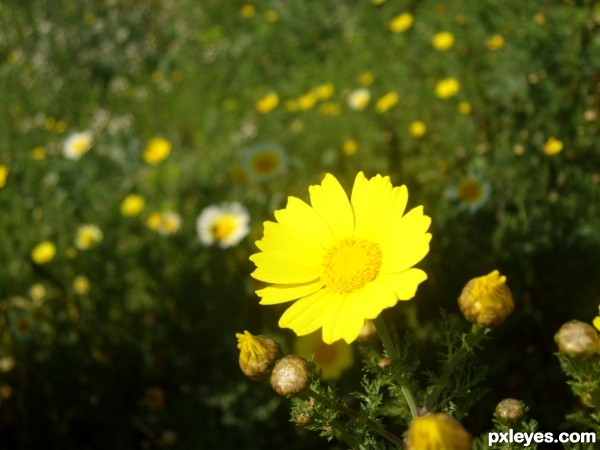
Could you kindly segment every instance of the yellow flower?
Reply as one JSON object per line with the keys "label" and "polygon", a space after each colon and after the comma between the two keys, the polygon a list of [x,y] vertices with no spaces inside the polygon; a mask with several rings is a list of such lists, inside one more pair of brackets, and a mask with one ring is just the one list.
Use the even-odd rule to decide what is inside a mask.
{"label": "yellow flower", "polygon": [[28,292],[31,299],[35,302],[40,302],[46,297],[47,293],[46,289],[44,285],[40,283],[36,283],[30,287]]}
{"label": "yellow flower", "polygon": [[279,18],[279,14],[274,10],[267,10],[264,14],[264,19],[268,22],[272,22],[270,23],[276,22]]}
{"label": "yellow flower", "polygon": [[147,163],[151,165],[155,165],[165,160],[170,154],[172,146],[170,142],[166,139],[157,137],[149,140],[144,150],[143,155],[143,160]]}
{"label": "yellow flower", "polygon": [[75,246],[80,250],[86,250],[92,247],[102,240],[103,234],[99,227],[95,225],[91,224],[84,224],[79,227],[76,234],[75,241]]}
{"label": "yellow flower", "polygon": [[361,88],[353,91],[348,95],[347,101],[350,108],[356,110],[363,110],[368,104],[370,100],[371,95],[369,90],[365,88]]}
{"label": "yellow flower", "polygon": [[352,366],[353,362],[353,357],[352,348],[342,340],[329,344],[324,343],[319,333],[313,333],[309,335],[297,338],[295,342],[295,353],[299,356],[306,359],[313,358],[317,369],[322,370],[322,379],[338,379],[345,370]]}
{"label": "yellow flower", "polygon": [[435,87],[435,94],[438,98],[445,99],[449,98],[453,96],[457,95],[460,89],[460,83],[455,78],[449,77],[438,81]]}
{"label": "yellow flower", "polygon": [[464,429],[460,423],[445,413],[440,412],[417,418],[413,420],[408,430],[407,435],[406,450],[470,450],[472,439],[470,433]]}
{"label": "yellow flower", "polygon": [[409,13],[402,13],[391,20],[389,24],[389,28],[391,32],[397,33],[401,33],[409,29],[413,25],[414,21],[414,17]]}
{"label": "yellow flower", "polygon": [[222,248],[230,247],[238,244],[249,232],[250,217],[246,209],[239,203],[227,203],[220,205],[212,205],[203,209],[197,219],[196,226],[198,235],[202,243],[206,246],[217,244]]}
{"label": "yellow flower", "polygon": [[315,97],[320,100],[325,100],[330,98],[334,93],[334,86],[330,83],[324,83],[314,88],[312,92]]}
{"label": "yellow flower", "polygon": [[6,165],[0,165],[0,188],[4,187],[6,183],[6,181],[9,171],[9,167]]}
{"label": "yellow flower", "polygon": [[46,152],[44,147],[40,146],[36,146],[32,151],[32,156],[34,160],[44,160],[46,156]]}
{"label": "yellow flower", "polygon": [[384,113],[386,112],[398,103],[398,94],[392,91],[383,95],[376,103],[375,108],[378,113]]}
{"label": "yellow flower", "polygon": [[250,18],[254,17],[256,10],[255,6],[251,4],[244,4],[241,9],[240,12],[241,16],[247,19]]}
{"label": "yellow flower", "polygon": [[31,257],[34,262],[39,265],[45,264],[51,261],[54,257],[56,253],[56,245],[49,241],[43,241],[34,247],[31,253]]}
{"label": "yellow flower", "polygon": [[141,212],[144,206],[145,202],[144,198],[140,195],[136,194],[128,194],[123,200],[120,206],[120,210],[122,215],[131,217],[136,216]]}
{"label": "yellow flower", "polygon": [[307,335],[322,327],[323,341],[330,344],[342,338],[349,343],[356,339],[366,319],[376,318],[383,309],[394,306],[398,300],[408,300],[414,297],[419,284],[428,277],[424,271],[412,267],[428,253],[431,234],[426,233],[431,221],[429,217],[424,215],[422,205],[404,214],[409,195],[405,186],[393,187],[389,178],[378,175],[368,180],[360,171],[356,177],[350,201],[339,182],[333,175],[327,173],[321,184],[309,187],[311,206],[294,196],[289,196],[286,208],[275,212],[276,222],[264,222],[264,237],[255,244],[261,251],[249,257],[257,267],[252,276],[256,279],[273,285],[257,291],[261,304],[270,305],[297,300],[284,312],[278,324],[281,328],[291,328],[298,336]]}
{"label": "yellow flower", "polygon": [[146,226],[162,235],[171,235],[175,233],[180,229],[181,223],[181,217],[176,213],[172,211],[161,212],[155,211],[149,215],[146,221]]}
{"label": "yellow flower", "polygon": [[460,309],[467,320],[475,324],[488,328],[492,328],[501,324],[514,310],[514,301],[510,290],[506,284],[506,276],[500,274],[498,270],[494,270],[487,275],[471,279],[465,286],[462,291],[458,300]]}
{"label": "yellow flower", "polygon": [[239,365],[243,373],[248,377],[254,379],[261,379],[266,377],[281,354],[280,346],[269,337],[261,335],[255,336],[245,330],[244,333],[236,333],[236,337],[238,341],[237,347],[240,351],[239,360]]}
{"label": "yellow flower", "polygon": [[349,139],[344,142],[344,143],[342,147],[342,153],[346,156],[351,156],[357,153],[358,149],[358,145],[356,141],[353,139]]}
{"label": "yellow flower", "polygon": [[553,137],[550,137],[546,142],[544,145],[543,150],[544,154],[550,156],[557,154],[561,152],[562,152],[564,146],[562,141],[559,140]]}
{"label": "yellow flower", "polygon": [[89,292],[90,286],[89,280],[86,276],[82,275],[81,275],[74,277],[73,284],[73,289],[76,294],[83,295]]}
{"label": "yellow flower", "polygon": [[298,105],[301,110],[305,111],[310,110],[314,106],[317,101],[317,97],[314,93],[310,92],[303,95],[299,98],[298,99]]}
{"label": "yellow flower", "polygon": [[432,44],[435,49],[440,51],[444,51],[449,49],[453,46],[455,39],[453,34],[449,32],[445,31],[443,32],[439,32],[435,34],[432,38]]}
{"label": "yellow flower", "polygon": [[472,109],[471,105],[469,102],[465,101],[461,101],[458,105],[458,110],[461,115],[468,115],[471,113]]}
{"label": "yellow flower", "polygon": [[534,15],[534,20],[537,25],[543,25],[545,22],[546,21],[545,16],[543,13],[539,12]]}
{"label": "yellow flower", "polygon": [[79,132],[71,134],[65,141],[63,148],[63,153],[66,158],[74,160],[78,160],[82,155],[88,152],[91,147],[92,143],[92,138],[91,133],[87,132]]}
{"label": "yellow flower", "polygon": [[334,102],[326,102],[322,104],[321,104],[318,111],[320,115],[327,116],[338,116],[341,112],[341,108],[339,104]]}
{"label": "yellow flower", "polygon": [[370,86],[374,81],[374,76],[371,72],[365,71],[360,74],[358,79],[360,84],[364,85],[365,86]]}
{"label": "yellow flower", "polygon": [[416,138],[419,138],[425,135],[427,129],[426,124],[422,121],[418,120],[410,123],[409,127],[409,131],[412,136]]}
{"label": "yellow flower", "polygon": [[257,101],[256,106],[257,111],[262,114],[269,113],[277,107],[279,103],[279,97],[276,93],[272,92],[263,97]]}
{"label": "yellow flower", "polygon": [[287,169],[288,159],[285,151],[279,144],[266,142],[255,145],[246,149],[243,156],[244,168],[247,175],[253,180],[261,182],[269,181],[276,178],[284,173]]}
{"label": "yellow flower", "polygon": [[598,329],[600,332],[600,305],[599,308],[599,315],[594,318],[593,320],[593,324],[597,330]]}
{"label": "yellow flower", "polygon": [[495,51],[498,50],[504,46],[504,37],[499,34],[495,34],[486,40],[486,45],[491,51]]}

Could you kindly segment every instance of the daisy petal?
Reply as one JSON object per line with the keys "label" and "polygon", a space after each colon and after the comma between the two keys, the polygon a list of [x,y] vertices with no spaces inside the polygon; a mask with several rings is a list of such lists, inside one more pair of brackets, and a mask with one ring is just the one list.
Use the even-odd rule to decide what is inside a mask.
{"label": "daisy petal", "polygon": [[299,337],[315,331],[322,326],[323,314],[330,304],[330,292],[324,289],[322,289],[311,295],[298,300],[293,304],[284,312],[279,321],[280,328],[291,328]]}
{"label": "daisy petal", "polygon": [[354,219],[351,207],[347,196],[338,180],[330,174],[327,174],[320,185],[314,185],[309,187],[310,198],[312,206],[323,219],[329,227],[334,237],[338,241],[349,237],[352,235],[354,227]]}
{"label": "daisy petal", "polygon": [[260,304],[265,305],[269,305],[282,303],[298,299],[312,294],[323,287],[323,282],[319,279],[311,282],[300,284],[285,284],[275,285],[256,291],[256,293],[261,299]]}
{"label": "daisy petal", "polygon": [[410,300],[415,296],[418,285],[427,279],[427,276],[425,272],[419,269],[413,268],[400,273],[390,274],[380,274],[377,280],[379,280],[393,290],[399,300]]}
{"label": "daisy petal", "polygon": [[334,298],[330,300],[330,304],[323,318],[323,342],[330,344],[343,338],[348,344],[356,339],[364,323],[364,317],[360,312],[357,305],[360,300],[358,291],[345,295],[335,294]]}
{"label": "daisy petal", "polygon": [[288,197],[288,201],[285,209],[275,211],[275,217],[279,223],[288,227],[299,235],[305,237],[305,239],[320,245],[324,248],[328,248],[335,242],[331,231],[327,224],[314,208],[296,197]]}

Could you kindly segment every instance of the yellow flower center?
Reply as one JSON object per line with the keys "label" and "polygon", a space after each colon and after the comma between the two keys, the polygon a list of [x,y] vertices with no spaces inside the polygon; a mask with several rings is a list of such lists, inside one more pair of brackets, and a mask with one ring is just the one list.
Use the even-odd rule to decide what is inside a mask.
{"label": "yellow flower center", "polygon": [[480,183],[476,180],[465,180],[459,187],[458,192],[459,196],[464,202],[469,203],[475,203],[482,197],[483,193],[483,189]]}
{"label": "yellow flower center", "polygon": [[378,244],[355,238],[349,238],[341,241],[336,245],[330,248],[325,255],[323,262],[323,273],[322,278],[326,287],[335,292],[342,294],[354,292],[376,278],[379,273],[382,261],[381,251]]}
{"label": "yellow flower center", "polygon": [[280,160],[279,155],[272,152],[262,152],[255,155],[252,160],[252,166],[256,173],[263,174],[269,174],[276,170],[280,164]]}
{"label": "yellow flower center", "polygon": [[232,217],[222,217],[215,222],[213,226],[212,233],[215,239],[222,240],[230,236],[236,228],[237,226],[235,219]]}

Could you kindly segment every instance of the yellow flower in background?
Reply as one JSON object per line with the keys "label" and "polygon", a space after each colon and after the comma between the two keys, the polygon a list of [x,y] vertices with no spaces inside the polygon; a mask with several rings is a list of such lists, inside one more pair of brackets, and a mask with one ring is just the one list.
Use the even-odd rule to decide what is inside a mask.
{"label": "yellow flower in background", "polygon": [[4,187],[6,183],[6,180],[8,176],[10,170],[8,166],[6,165],[0,165],[0,188]]}
{"label": "yellow flower in background", "polygon": [[264,14],[264,18],[267,22],[271,22],[272,23],[277,21],[278,19],[279,21],[279,15],[277,12],[277,11],[270,9],[272,10],[267,10]]}
{"label": "yellow flower in background", "polygon": [[375,108],[378,113],[384,113],[393,107],[398,103],[398,93],[391,91],[382,96],[375,104]]}
{"label": "yellow flower in background", "polygon": [[316,87],[312,90],[312,94],[318,99],[321,100],[326,100],[332,97],[334,93],[335,90],[333,84],[329,83],[325,83]]}
{"label": "yellow flower in background", "polygon": [[457,95],[460,89],[460,84],[457,79],[451,77],[447,77],[437,82],[435,89],[435,94],[438,98],[445,99],[449,98],[453,96]]}
{"label": "yellow flower in background", "polygon": [[143,160],[147,163],[151,165],[156,165],[161,162],[168,158],[170,154],[172,146],[170,141],[164,138],[156,137],[149,140],[144,149],[143,154]]}
{"label": "yellow flower in background", "polygon": [[344,143],[342,147],[342,153],[346,156],[351,156],[357,153],[358,149],[358,145],[356,141],[353,139],[349,139],[344,142]]}
{"label": "yellow flower in background", "polygon": [[94,246],[98,243],[103,239],[103,234],[99,227],[95,225],[91,224],[85,224],[80,226],[77,230],[75,240],[75,245],[77,249],[82,250],[86,250]]}
{"label": "yellow flower in background", "polygon": [[226,203],[219,205],[212,205],[203,209],[197,219],[196,226],[197,232],[201,242],[206,246],[216,244],[222,248],[227,248],[238,244],[249,232],[250,217],[245,207],[238,203]]}
{"label": "yellow flower in background", "polygon": [[470,450],[471,446],[472,438],[469,432],[457,421],[445,413],[439,412],[416,418],[412,422],[408,430],[406,440],[406,450]]}
{"label": "yellow flower in background", "polygon": [[457,184],[450,187],[445,191],[449,199],[458,201],[460,204],[460,208],[472,212],[476,211],[487,202],[491,193],[491,186],[486,180],[479,176],[466,176],[460,180]]}
{"label": "yellow flower in background", "polygon": [[310,92],[303,95],[297,100],[298,104],[300,110],[305,111],[312,109],[316,103],[318,99],[316,95],[312,92]]}
{"label": "yellow flower in background", "polygon": [[498,34],[494,34],[494,35],[487,39],[486,44],[487,48],[492,51],[495,51],[501,49],[504,45],[504,38],[502,35]]}
{"label": "yellow flower in background", "polygon": [[364,85],[365,86],[370,86],[374,81],[374,76],[371,72],[365,71],[360,74],[358,79],[360,84]]}
{"label": "yellow flower in background", "polygon": [[450,32],[445,31],[443,32],[439,32],[433,35],[431,42],[434,48],[439,51],[445,51],[451,48],[454,44],[455,40],[454,35]]}
{"label": "yellow flower in background", "polygon": [[600,305],[599,307],[599,315],[594,318],[593,320],[593,324],[596,329],[600,331]]}
{"label": "yellow flower in background", "polygon": [[240,12],[241,16],[247,19],[250,18],[254,17],[256,10],[255,6],[251,4],[244,4],[241,9]]}
{"label": "yellow flower in background", "polygon": [[563,142],[559,140],[554,137],[550,137],[546,142],[544,145],[543,150],[544,154],[550,156],[557,154],[563,151],[564,146]]}
{"label": "yellow flower in background", "polygon": [[82,275],[79,275],[74,278],[72,286],[73,286],[73,290],[76,294],[80,295],[84,295],[88,293],[90,288],[90,284],[89,280],[86,276]]}
{"label": "yellow flower in background", "polygon": [[278,106],[279,102],[279,97],[276,93],[272,92],[263,97],[257,101],[256,106],[257,111],[262,114],[268,113],[274,110]]}
{"label": "yellow flower in background", "polygon": [[36,146],[32,151],[32,156],[34,160],[44,160],[46,156],[46,152],[44,147],[40,146]]}
{"label": "yellow flower in background", "polygon": [[398,300],[408,300],[414,297],[419,284],[427,278],[426,272],[412,267],[428,253],[431,234],[426,233],[431,221],[425,214],[421,205],[404,214],[409,195],[405,186],[393,187],[389,178],[378,175],[368,180],[361,171],[356,177],[350,200],[335,176],[327,174],[320,185],[309,186],[310,205],[293,196],[289,196],[286,208],[275,211],[276,222],[264,221],[264,236],[256,244],[260,251],[250,257],[257,267],[252,276],[256,279],[273,285],[257,291],[263,305],[269,305],[295,301],[280,318],[279,327],[292,329],[299,336],[310,334],[322,327],[323,342],[330,344],[340,339],[350,343],[356,339],[366,319],[376,318],[383,309],[394,306]]}
{"label": "yellow flower in background", "polygon": [[313,333],[306,336],[298,337],[294,343],[295,354],[307,360],[313,358],[317,369],[322,370],[322,378],[325,380],[338,379],[345,370],[351,367],[354,361],[353,354],[351,346],[341,340],[330,344],[324,343],[319,333]]}
{"label": "yellow flower in background", "polygon": [[245,171],[249,178],[255,181],[262,182],[269,181],[274,179],[286,172],[288,163],[287,155],[284,149],[279,145],[275,143],[266,142],[255,145],[246,149],[243,156],[244,167]]}
{"label": "yellow flower in background", "polygon": [[546,19],[544,14],[540,12],[534,15],[534,20],[536,24],[541,26],[542,25],[545,23]]}
{"label": "yellow flower in background", "polygon": [[465,101],[461,101],[458,105],[458,112],[462,115],[468,115],[471,113],[472,109],[471,105],[469,102]]}
{"label": "yellow flower in background", "polygon": [[412,136],[416,138],[419,138],[425,135],[427,130],[426,124],[422,121],[418,120],[410,123],[409,127],[409,131]]}
{"label": "yellow flower in background", "polygon": [[70,135],[65,141],[63,147],[63,155],[67,158],[73,160],[78,160],[81,156],[89,151],[91,147],[92,143],[92,136],[90,132],[77,132]]}
{"label": "yellow flower in background", "polygon": [[363,110],[368,104],[370,100],[371,96],[370,91],[365,88],[360,88],[350,92],[347,98],[347,102],[350,108],[354,110]]}
{"label": "yellow flower in background", "polygon": [[178,232],[181,226],[181,216],[173,211],[167,211],[162,213],[161,217],[161,221],[157,229],[158,233],[164,235],[170,235],[174,234]]}
{"label": "yellow flower in background", "polygon": [[414,17],[409,13],[402,13],[391,20],[389,24],[389,28],[391,32],[397,33],[401,33],[409,29],[413,25],[414,21]]}
{"label": "yellow flower in background", "polygon": [[45,264],[49,262],[53,259],[55,255],[57,250],[55,244],[49,241],[43,241],[35,246],[31,252],[31,258],[36,264],[41,265]]}
{"label": "yellow flower in background", "polygon": [[125,197],[121,203],[120,208],[121,214],[125,216],[132,217],[137,216],[142,210],[144,208],[145,202],[144,198],[140,195],[136,194],[130,194]]}
{"label": "yellow flower in background", "polygon": [[338,116],[341,112],[341,107],[338,103],[332,102],[325,102],[319,106],[318,113],[323,116]]}
{"label": "yellow flower in background", "polygon": [[36,283],[30,287],[28,291],[29,297],[35,302],[40,302],[47,296],[47,292],[45,286],[40,283]]}

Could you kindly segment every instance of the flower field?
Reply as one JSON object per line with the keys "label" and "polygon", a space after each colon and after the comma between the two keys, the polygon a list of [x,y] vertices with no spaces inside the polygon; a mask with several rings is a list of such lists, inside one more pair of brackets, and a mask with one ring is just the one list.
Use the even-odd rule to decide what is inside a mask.
{"label": "flower field", "polygon": [[[504,1],[409,1],[383,0],[281,1],[154,0],[0,1],[0,449],[334,449],[517,449],[500,443],[487,447],[487,433],[507,430],[600,433],[600,257],[600,5],[592,0]],[[592,449],[592,444],[535,443],[527,448]],[[518,399],[519,415],[510,415],[499,402]],[[297,371],[301,381],[277,378]]]}

